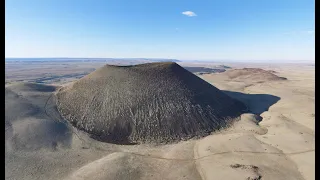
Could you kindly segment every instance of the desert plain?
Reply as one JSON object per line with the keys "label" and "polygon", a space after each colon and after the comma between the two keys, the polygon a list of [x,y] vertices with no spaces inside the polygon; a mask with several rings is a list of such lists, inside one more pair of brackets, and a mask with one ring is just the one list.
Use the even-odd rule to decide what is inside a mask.
{"label": "desert plain", "polygon": [[[177,179],[204,180],[231,180],[235,179],[254,180],[264,179],[281,180],[315,180],[315,68],[313,64],[293,63],[251,63],[187,62],[181,61],[177,63],[220,90],[227,95],[244,103],[250,111],[241,115],[230,127],[221,129],[201,138],[193,138],[172,143],[162,144],[143,143],[133,145],[117,144],[102,142],[92,138],[86,133],[61,120],[63,119],[55,106],[57,99],[52,95],[62,88],[76,82],[81,78],[108,63],[118,64],[124,61],[111,62],[103,61],[72,61],[18,62],[6,62],[6,81],[5,110],[6,116],[5,175],[6,179],[17,179],[82,180],[86,179],[99,180],[141,179],[142,180],[159,179],[173,180]],[[149,61],[130,60],[127,64],[145,63]]]}

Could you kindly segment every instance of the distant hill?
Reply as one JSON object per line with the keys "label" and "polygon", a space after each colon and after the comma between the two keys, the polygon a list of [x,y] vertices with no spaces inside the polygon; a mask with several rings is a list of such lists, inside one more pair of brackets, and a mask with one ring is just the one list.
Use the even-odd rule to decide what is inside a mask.
{"label": "distant hill", "polygon": [[245,80],[250,80],[258,82],[273,81],[286,80],[286,78],[275,75],[274,73],[277,73],[274,71],[268,71],[258,68],[245,68],[241,69],[232,69],[225,72],[224,72],[230,79],[242,81]]}

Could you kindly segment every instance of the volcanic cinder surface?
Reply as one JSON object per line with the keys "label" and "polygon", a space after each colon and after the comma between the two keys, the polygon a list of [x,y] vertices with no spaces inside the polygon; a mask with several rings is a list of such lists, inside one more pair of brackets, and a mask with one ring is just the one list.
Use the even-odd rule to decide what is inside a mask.
{"label": "volcanic cinder surface", "polygon": [[62,116],[74,126],[88,133],[94,138],[102,141],[120,144],[141,143],[147,142],[156,143],[165,143],[207,135],[213,131],[226,127],[229,125],[246,110],[246,106],[242,103],[228,96],[218,89],[175,63],[151,63],[132,66],[119,66],[107,65],[95,71],[72,84],[61,89],[56,93],[58,109]]}

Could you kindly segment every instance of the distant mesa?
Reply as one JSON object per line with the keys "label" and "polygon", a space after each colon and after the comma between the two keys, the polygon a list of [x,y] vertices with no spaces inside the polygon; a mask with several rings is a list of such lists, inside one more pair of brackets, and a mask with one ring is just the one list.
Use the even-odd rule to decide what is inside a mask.
{"label": "distant mesa", "polygon": [[244,104],[237,100],[233,99],[218,89],[177,64],[173,62],[162,62],[160,63],[151,63],[128,66],[123,66],[107,65],[93,72],[70,85],[62,88],[56,93],[58,110],[64,118],[77,128],[86,132],[91,135],[91,137],[101,141],[119,144],[148,143],[166,143],[198,137],[207,135],[216,130],[227,127],[247,109]]}
{"label": "distant mesa", "polygon": [[258,68],[245,68],[241,69],[232,69],[225,72],[228,76],[230,79],[237,80],[247,79],[259,81],[259,82],[272,81],[287,80],[287,78],[277,76],[277,75],[273,74],[277,72],[273,71],[268,71]]}

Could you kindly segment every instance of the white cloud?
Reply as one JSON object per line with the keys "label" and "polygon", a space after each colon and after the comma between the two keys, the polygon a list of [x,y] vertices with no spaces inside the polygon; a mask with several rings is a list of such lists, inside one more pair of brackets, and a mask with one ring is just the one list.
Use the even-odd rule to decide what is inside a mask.
{"label": "white cloud", "polygon": [[284,33],[284,34],[289,35],[303,35],[310,34],[311,35],[315,33],[315,31],[313,30],[308,30],[306,31],[293,31]]}
{"label": "white cloud", "polygon": [[309,34],[314,34],[316,32],[314,30],[310,30],[306,32]]}
{"label": "white cloud", "polygon": [[190,11],[184,11],[186,12],[182,12],[182,14],[190,17],[197,16],[194,12]]}

